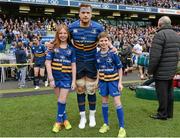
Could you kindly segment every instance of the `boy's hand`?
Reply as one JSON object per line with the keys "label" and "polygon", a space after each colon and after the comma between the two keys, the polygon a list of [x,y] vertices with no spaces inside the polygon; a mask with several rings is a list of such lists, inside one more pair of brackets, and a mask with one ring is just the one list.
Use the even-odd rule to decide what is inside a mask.
{"label": "boy's hand", "polygon": [[117,53],[118,53],[117,47],[116,49],[114,46],[111,50],[112,52]]}
{"label": "boy's hand", "polygon": [[119,82],[118,85],[119,92],[120,90],[122,93],[123,87],[123,86],[121,82]]}
{"label": "boy's hand", "polygon": [[118,51],[116,47],[114,47],[110,42],[109,44],[109,48],[111,48],[111,51],[115,53],[118,53]]}
{"label": "boy's hand", "polygon": [[98,80],[96,80],[95,83],[94,88],[95,90],[98,89]]}

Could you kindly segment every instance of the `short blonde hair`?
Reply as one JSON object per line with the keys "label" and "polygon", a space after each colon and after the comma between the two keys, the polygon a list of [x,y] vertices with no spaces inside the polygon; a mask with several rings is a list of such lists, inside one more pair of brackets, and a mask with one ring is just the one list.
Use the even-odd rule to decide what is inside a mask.
{"label": "short blonde hair", "polygon": [[108,38],[109,41],[111,41],[111,39],[108,33],[109,32],[101,32],[98,36],[98,42],[101,38],[105,38],[104,37]]}

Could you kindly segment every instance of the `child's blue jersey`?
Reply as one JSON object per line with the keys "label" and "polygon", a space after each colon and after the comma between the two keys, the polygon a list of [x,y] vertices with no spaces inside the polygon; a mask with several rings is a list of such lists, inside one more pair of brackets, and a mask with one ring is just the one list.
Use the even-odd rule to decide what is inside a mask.
{"label": "child's blue jersey", "polygon": [[6,46],[6,42],[3,38],[1,41],[0,39],[0,51],[1,51],[5,50]]}
{"label": "child's blue jersey", "polygon": [[30,48],[32,49],[32,53],[34,56],[34,63],[37,64],[44,64],[46,59],[45,51],[46,53],[46,47],[44,45],[34,46],[34,45]]}
{"label": "child's blue jersey", "polygon": [[76,61],[75,51],[68,45],[69,46],[65,49],[59,48],[55,48],[54,51],[48,51],[48,53],[46,57],[46,60],[52,60],[51,66],[52,68],[52,73],[55,80],[72,80],[72,70],[71,63],[75,63]]}
{"label": "child's blue jersey", "polygon": [[80,20],[79,20],[69,25],[69,30],[74,43],[73,46],[75,49],[76,53],[77,61],[96,61],[96,52],[97,38],[100,33],[104,31],[102,25],[99,24],[99,23],[92,21],[89,27],[80,27]]}
{"label": "child's blue jersey", "polygon": [[30,42],[28,38],[23,38],[21,39],[24,46],[24,47],[28,47],[29,46],[29,42]]}
{"label": "child's blue jersey", "polygon": [[97,64],[97,68],[99,72],[99,79],[103,81],[110,81],[119,80],[119,75],[118,71],[121,67],[122,69],[122,64],[117,54],[113,52],[109,51],[105,53],[103,53],[100,51],[99,51],[96,56]]}

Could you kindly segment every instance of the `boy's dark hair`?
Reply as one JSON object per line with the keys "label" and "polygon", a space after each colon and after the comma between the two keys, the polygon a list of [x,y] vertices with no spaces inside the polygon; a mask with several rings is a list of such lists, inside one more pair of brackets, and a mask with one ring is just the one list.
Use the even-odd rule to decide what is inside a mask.
{"label": "boy's dark hair", "polygon": [[34,34],[33,39],[37,39],[39,42],[40,38],[40,37],[35,35]]}
{"label": "boy's dark hair", "polygon": [[79,7],[79,12],[81,8],[84,7],[90,7],[92,11],[92,6],[88,4],[82,3],[81,3]]}

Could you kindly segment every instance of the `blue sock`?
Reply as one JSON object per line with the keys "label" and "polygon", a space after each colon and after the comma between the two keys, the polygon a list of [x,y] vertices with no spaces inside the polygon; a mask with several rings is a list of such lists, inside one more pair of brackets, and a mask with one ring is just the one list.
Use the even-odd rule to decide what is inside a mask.
{"label": "blue sock", "polygon": [[88,94],[89,108],[89,110],[96,110],[96,94],[92,95],[90,95]]}
{"label": "blue sock", "polygon": [[77,94],[77,98],[79,110],[81,112],[85,111],[85,94]]}
{"label": "blue sock", "polygon": [[63,121],[67,120],[67,115],[65,110],[63,116]]}
{"label": "blue sock", "polygon": [[104,123],[108,125],[108,103],[103,103],[102,106],[102,111],[104,122]]}
{"label": "blue sock", "polygon": [[65,110],[66,104],[67,103],[64,103],[58,102],[58,109],[57,118],[57,122],[58,122],[62,123],[63,121],[63,115]]}
{"label": "blue sock", "polygon": [[124,127],[124,114],[122,106],[121,105],[116,107],[117,115],[119,123],[119,127],[125,128]]}

